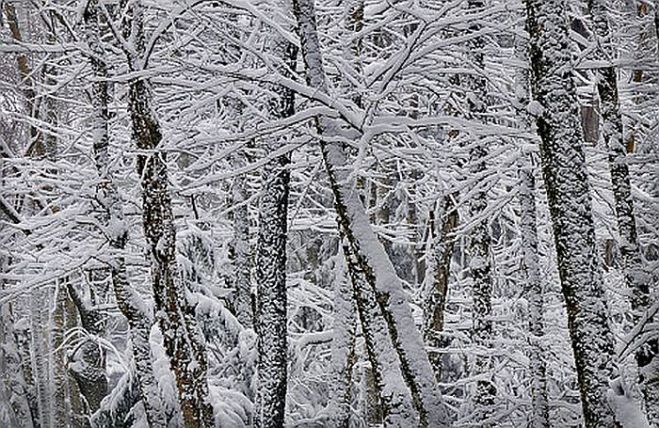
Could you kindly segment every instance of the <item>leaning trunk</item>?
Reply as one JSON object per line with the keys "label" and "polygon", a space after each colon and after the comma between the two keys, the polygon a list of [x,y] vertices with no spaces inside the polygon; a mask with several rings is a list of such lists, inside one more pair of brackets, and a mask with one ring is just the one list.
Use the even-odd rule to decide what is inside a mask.
{"label": "leaning trunk", "polygon": [[378,304],[376,295],[368,283],[361,270],[358,259],[354,254],[348,240],[344,238],[344,254],[351,279],[354,299],[359,317],[361,328],[365,343],[375,388],[382,417],[382,423],[384,427],[404,427],[418,425],[419,417],[412,405],[412,398],[409,391],[404,385],[400,362],[396,354],[388,332],[387,323]]}
{"label": "leaning trunk", "polygon": [[[370,225],[367,214],[346,168],[346,154],[344,148],[337,143],[328,144],[321,142],[323,158],[334,195],[339,227],[357,261],[368,287],[372,289],[387,326],[387,331],[400,360],[403,377],[411,393],[414,405],[419,414],[421,426],[442,426],[447,424],[446,412],[436,385],[432,369],[421,336],[413,320],[411,310],[402,286],[386,253]],[[323,68],[313,0],[295,0],[293,4],[309,84],[321,92],[329,93]],[[339,126],[329,118],[321,117],[316,121],[319,134],[329,137],[339,136]]]}

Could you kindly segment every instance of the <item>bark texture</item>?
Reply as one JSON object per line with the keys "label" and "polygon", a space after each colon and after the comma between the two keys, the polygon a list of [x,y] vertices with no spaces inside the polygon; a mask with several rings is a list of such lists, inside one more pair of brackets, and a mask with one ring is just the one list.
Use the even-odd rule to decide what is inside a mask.
{"label": "bark texture", "polygon": [[568,324],[576,365],[585,425],[589,428],[616,426],[614,414],[607,401],[608,383],[613,376],[614,343],[608,320],[602,277],[598,264],[594,225],[584,150],[584,141],[580,128],[577,93],[570,61],[571,50],[566,13],[568,9],[565,0],[525,0],[527,29],[530,36],[529,58],[532,65],[531,87],[534,100],[541,107],[535,110],[538,133],[541,139],[540,152],[552,223],[561,285],[567,308]]}
{"label": "bark texture", "polygon": [[50,352],[50,330],[44,327],[49,325],[50,321],[47,308],[50,307],[50,290],[40,289],[36,289],[31,293],[30,312],[30,320],[32,359],[32,365],[34,369],[34,377],[37,395],[36,394],[39,424],[43,427],[48,427],[51,425],[52,415],[50,407],[50,400],[52,396],[52,390],[49,376]]}
{"label": "bark texture", "polygon": [[72,410],[70,406],[67,364],[66,357],[66,348],[64,342],[64,336],[66,332],[66,308],[68,297],[66,289],[62,281],[68,281],[68,277],[67,279],[59,280],[54,294],[55,306],[52,317],[52,342],[53,346],[52,367],[53,394],[50,411],[53,419],[53,426],[72,426]]}
{"label": "bark texture", "polygon": [[[522,153],[518,165],[518,177],[520,181],[518,198],[520,207],[520,233],[522,252],[522,263],[526,276],[526,285],[523,290],[528,303],[528,327],[531,334],[529,340],[529,356],[532,380],[531,389],[531,404],[532,410],[530,428],[546,428],[550,427],[545,353],[543,347],[544,325],[543,315],[544,297],[544,289],[539,262],[539,241],[537,225],[535,165],[536,161],[533,156]],[[515,54],[521,63],[521,67],[517,69],[515,77],[516,102],[523,128],[531,131],[532,127],[531,119],[526,111],[530,98],[528,53],[526,43],[522,37],[518,37],[515,44]]]}
{"label": "bark texture", "polygon": [[[176,260],[176,232],[171,197],[169,193],[166,154],[158,151],[162,136],[153,104],[153,98],[149,79],[142,77],[135,77],[129,81],[128,104],[134,140],[137,148],[150,153],[137,156],[137,172],[141,178],[142,196],[142,218],[144,233],[147,242],[156,315],[156,319],[162,332],[164,345],[176,382],[184,424],[188,428],[213,427],[213,412],[209,399],[208,383],[206,378],[207,364],[203,337],[197,325],[194,309],[188,301],[186,290],[181,281]],[[144,36],[144,12],[138,1],[132,5],[131,34],[137,55],[129,55],[129,64],[132,72],[142,71],[145,41]]]}
{"label": "bark texture", "polygon": [[[0,370],[0,411],[4,414],[5,420],[14,426],[29,428],[36,426],[33,422],[29,400],[33,399],[33,394],[29,391],[30,386],[24,377],[20,352],[13,321],[14,317],[10,303],[0,304],[0,315],[5,322],[0,325]],[[4,281],[0,280],[0,290],[5,290]],[[0,257],[0,268],[4,267],[3,261]]]}
{"label": "bark texture", "polygon": [[430,274],[431,287],[425,301],[425,323],[424,336],[426,344],[433,349],[428,353],[437,381],[441,380],[442,366],[442,355],[439,349],[447,345],[441,336],[445,326],[445,311],[448,295],[451,262],[455,246],[455,237],[454,233],[459,223],[459,216],[454,198],[457,198],[458,194],[450,194],[443,198],[443,206],[440,212],[438,228],[434,223],[437,221],[431,211],[429,231],[430,247],[430,261],[428,265]]}
{"label": "bark texture", "polygon": [[[492,263],[490,254],[491,238],[488,226],[488,219],[484,216],[488,205],[487,192],[477,178],[487,169],[486,160],[488,152],[484,142],[475,141],[469,151],[470,172],[476,179],[474,192],[468,204],[470,218],[476,219],[469,235],[469,272],[473,282],[472,289],[472,339],[477,348],[474,364],[474,374],[483,377],[477,381],[475,394],[473,398],[478,421],[489,420],[492,414],[496,396],[496,389],[490,376],[491,360],[486,351],[492,346],[493,333],[492,312],[492,294],[493,290]],[[483,76],[485,68],[484,58],[485,38],[478,35],[467,44],[468,49],[467,58],[476,68],[476,74],[464,76],[467,106],[467,116],[475,120],[486,122],[485,116],[487,108],[488,98],[487,81]],[[468,0],[468,8],[474,12],[481,11],[486,4],[481,0]],[[476,34],[482,29],[478,23],[470,23],[468,34]]]}
{"label": "bark texture", "polygon": [[[86,406],[86,413],[93,413],[97,411],[103,398],[107,395],[108,385],[105,364],[105,353],[98,342],[91,337],[85,339],[77,348],[72,351],[68,368],[70,373],[77,384],[77,388],[84,398]],[[67,314],[67,323],[72,323],[70,317],[79,313],[82,326],[89,335],[103,336],[103,315],[78,293],[71,281],[67,281],[67,290],[70,297],[70,305],[74,307]]]}
{"label": "bark texture", "polygon": [[372,422],[382,423],[384,427],[402,427],[418,425],[420,417],[413,407],[410,392],[405,386],[400,361],[396,353],[388,331],[387,323],[378,304],[376,295],[367,282],[362,267],[349,244],[345,236],[343,250],[352,284],[352,295],[356,305],[371,371],[372,379],[376,394],[377,403],[369,403],[379,411],[373,413],[381,416]]}
{"label": "bark texture", "polygon": [[334,315],[332,347],[332,359],[333,381],[330,387],[330,397],[329,418],[331,425],[340,428],[349,428],[352,413],[353,377],[354,366],[357,359],[356,348],[356,324],[357,320],[354,300],[351,287],[347,278],[337,276],[336,281],[337,286],[334,295]]}
{"label": "bark texture", "polygon": [[101,32],[98,0],[90,0],[83,12],[83,19],[85,27],[84,36],[92,54],[89,59],[95,78],[91,88],[91,97],[93,110],[93,146],[95,166],[99,175],[98,198],[104,211],[103,221],[112,251],[110,258],[112,288],[118,308],[128,321],[134,363],[136,367],[135,372],[147,419],[151,426],[163,426],[165,419],[157,383],[154,372],[149,339],[151,327],[153,323],[150,311],[134,290],[128,280],[125,257],[123,253],[128,237],[127,227],[124,220],[122,204],[114,180],[109,157],[109,134],[108,130],[109,114],[108,107],[109,97],[107,80],[108,76],[107,66],[103,60],[105,56],[101,41]]}
{"label": "bark texture", "polygon": [[[255,426],[261,428],[276,428],[284,425],[287,383],[287,320],[286,251],[290,173],[288,168],[290,163],[290,155],[282,155],[269,162],[264,168],[262,175],[263,186],[259,210],[259,229],[256,253],[256,278],[258,286],[257,300],[258,322],[257,328],[258,342],[258,383]],[[270,100],[269,110],[273,117],[280,119],[292,116],[295,110],[294,93],[287,89],[278,89],[278,97]],[[290,70],[295,68],[297,49],[293,44],[283,40],[275,40],[275,50],[287,68],[282,72],[286,75],[290,75]]]}
{"label": "bark texture", "polygon": [[284,425],[287,378],[287,307],[286,284],[286,256],[289,173],[287,167],[290,162],[288,156],[282,156],[271,162],[264,168],[263,175],[264,185],[260,201],[258,242],[256,252],[256,277],[258,286],[257,299],[258,322],[257,326],[258,342],[258,383],[255,426],[261,428],[276,428]]}
{"label": "bark texture", "polygon": [[[130,414],[133,407],[139,402],[140,396],[140,390],[138,383],[131,380],[132,376],[137,374],[131,371],[124,374],[115,387],[111,394],[103,400],[98,410],[91,417],[89,421],[89,426],[96,428],[131,428],[134,422],[133,418]],[[152,422],[148,419],[149,426],[154,428],[168,425],[158,425]]]}
{"label": "bark texture", "polygon": [[529,313],[528,326],[530,334],[529,342],[529,352],[532,381],[531,391],[532,399],[532,414],[530,428],[544,428],[549,427],[549,411],[547,389],[546,362],[542,343],[544,334],[543,308],[544,294],[543,286],[539,268],[537,224],[536,220],[535,183],[534,171],[531,162],[525,159],[520,162],[519,172],[520,186],[518,198],[520,205],[520,222],[523,257],[522,261],[526,275],[527,282],[524,293],[528,302],[528,309]]}

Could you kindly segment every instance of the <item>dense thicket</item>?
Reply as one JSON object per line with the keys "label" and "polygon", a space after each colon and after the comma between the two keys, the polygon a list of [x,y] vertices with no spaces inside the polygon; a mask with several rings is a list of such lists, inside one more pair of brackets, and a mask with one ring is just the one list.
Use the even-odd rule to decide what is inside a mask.
{"label": "dense thicket", "polygon": [[183,1],[125,0],[1,1],[0,31],[0,427],[467,427],[659,427],[659,331],[656,320],[659,271],[658,4],[646,1],[562,0],[401,0]]}

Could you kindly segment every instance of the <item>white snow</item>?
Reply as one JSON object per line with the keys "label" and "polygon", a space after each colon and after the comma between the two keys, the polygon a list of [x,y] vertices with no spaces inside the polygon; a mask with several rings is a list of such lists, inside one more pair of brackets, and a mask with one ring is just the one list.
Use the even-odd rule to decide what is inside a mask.
{"label": "white snow", "polygon": [[530,115],[535,116],[542,116],[544,113],[544,108],[538,101],[534,100],[533,100],[526,106],[526,110]]}

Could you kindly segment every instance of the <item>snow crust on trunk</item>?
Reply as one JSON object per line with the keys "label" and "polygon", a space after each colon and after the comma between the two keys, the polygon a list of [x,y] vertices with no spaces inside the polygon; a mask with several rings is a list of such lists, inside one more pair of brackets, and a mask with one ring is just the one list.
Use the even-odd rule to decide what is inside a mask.
{"label": "snow crust on trunk", "polygon": [[561,286],[567,309],[569,330],[576,364],[584,418],[587,427],[611,427],[616,425],[614,414],[606,399],[609,379],[614,376],[614,350],[613,337],[609,323],[602,278],[598,262],[589,182],[587,174],[576,92],[570,60],[570,43],[566,13],[568,4],[562,0],[525,0],[527,16],[526,23],[530,36],[529,58],[532,65],[531,84],[533,98],[544,107],[544,114],[535,118],[541,140],[540,149],[543,172],[552,222]]}
{"label": "snow crust on trunk", "polygon": [[[341,144],[320,142],[323,157],[334,195],[339,225],[363,271],[364,278],[373,290],[387,325],[389,335],[400,360],[402,373],[412,395],[414,406],[419,413],[421,426],[444,426],[448,423],[445,409],[434,378],[434,374],[418,328],[415,324],[407,296],[383,247],[372,228],[363,205],[346,168],[346,155]],[[298,24],[297,30],[300,37],[303,57],[307,71],[307,81],[321,92],[328,93],[317,30],[313,0],[295,0],[293,6]],[[327,137],[341,136],[339,125],[331,119],[321,116],[317,122],[318,132]]]}

